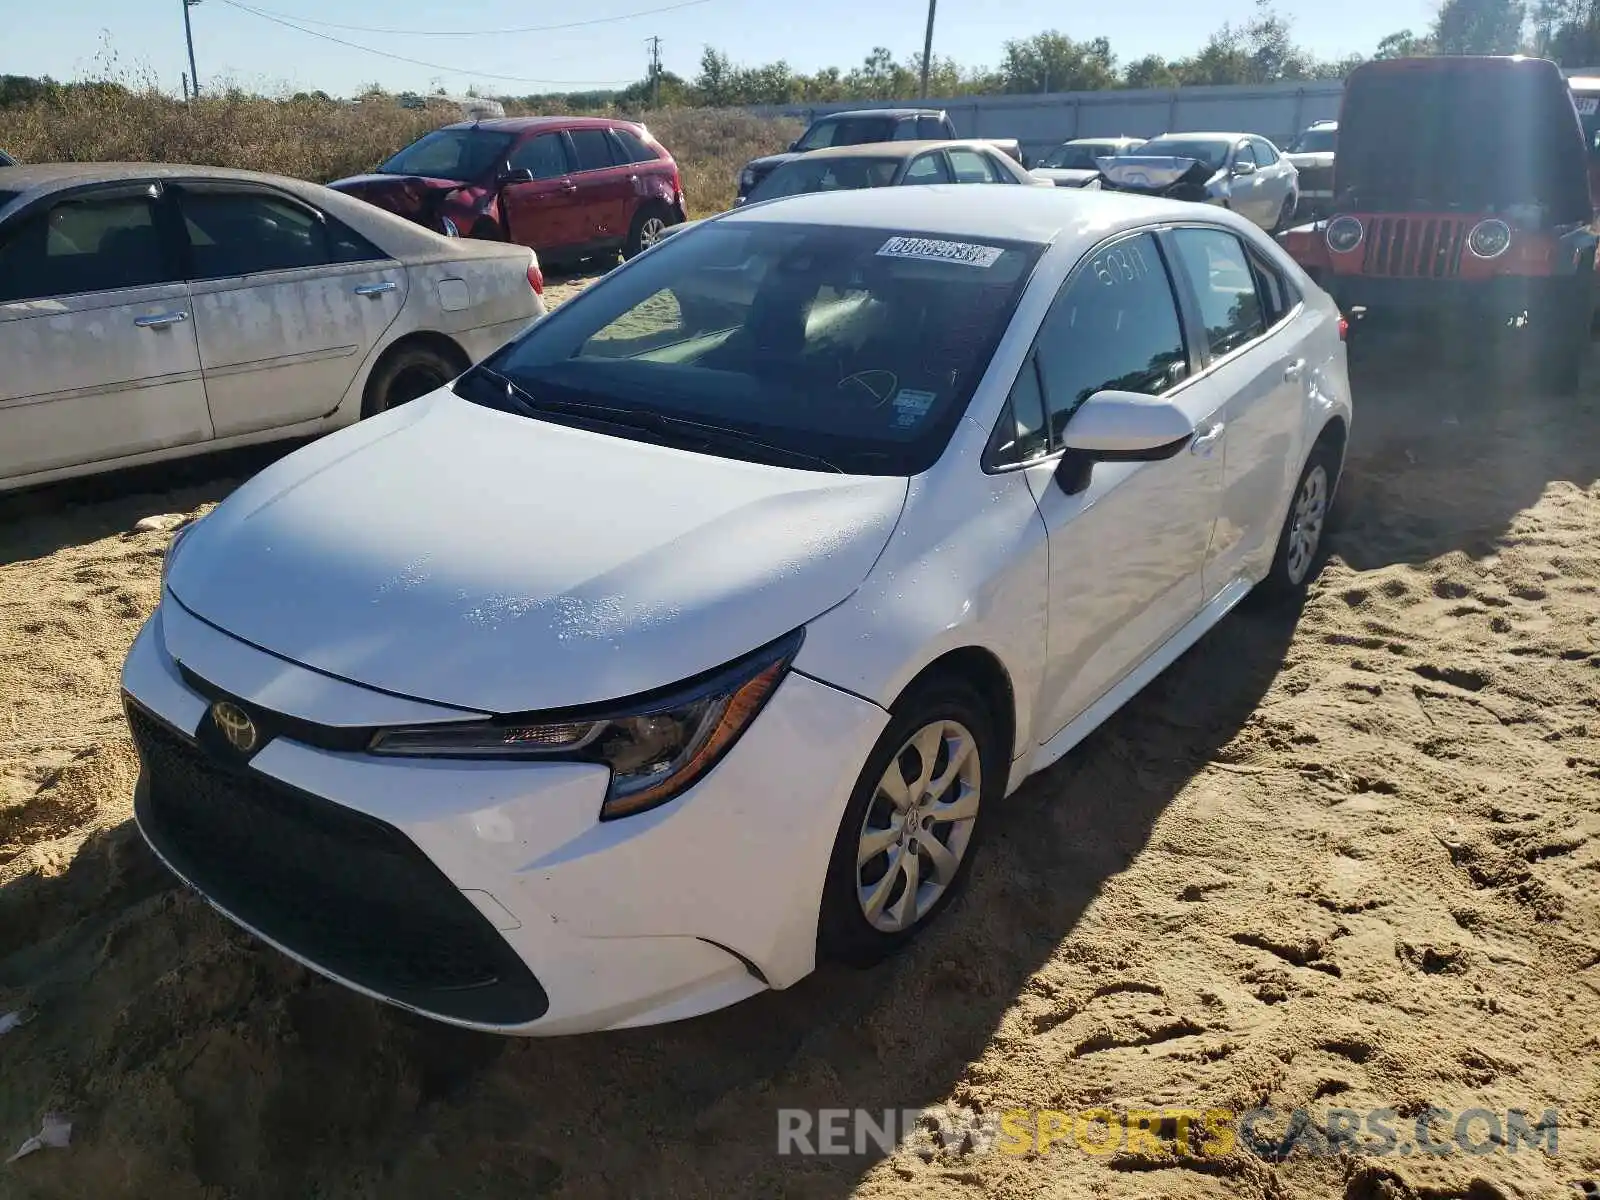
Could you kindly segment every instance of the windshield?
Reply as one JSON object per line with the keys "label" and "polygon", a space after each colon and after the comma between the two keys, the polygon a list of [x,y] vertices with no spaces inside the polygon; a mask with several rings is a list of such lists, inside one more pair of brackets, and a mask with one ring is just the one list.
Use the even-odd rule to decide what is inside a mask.
{"label": "windshield", "polygon": [[1114,156],[1117,151],[1114,145],[1103,143],[1070,143],[1058,147],[1047,156],[1043,166],[1056,169],[1077,169],[1092,170],[1096,169],[1095,159],[1101,157]]}
{"label": "windshield", "polygon": [[[719,220],[679,234],[565,304],[487,360],[480,375],[501,376],[519,389],[525,415],[563,421],[579,406],[603,406],[618,416],[618,436],[667,441],[667,421],[721,432],[710,453],[789,466],[799,457],[851,474],[912,476],[933,465],[963,414],[1044,247],[989,237],[925,237],[911,231]],[[456,385],[458,394],[477,402],[508,409],[503,392],[471,386],[471,373]]]}
{"label": "windshield", "polygon": [[1193,159],[1214,170],[1220,170],[1226,163],[1231,143],[1227,141],[1173,138],[1157,138],[1143,144],[1131,153],[1141,157],[1165,157]]}
{"label": "windshield", "polygon": [[392,157],[378,168],[379,173],[433,177],[461,182],[470,182],[483,177],[503,163],[513,140],[512,135],[476,129],[442,129],[428,134]]}
{"label": "windshield", "polygon": [[1582,135],[1569,90],[1552,65],[1507,59],[1451,67],[1445,59],[1427,69],[1357,70],[1347,83],[1340,120],[1340,147],[1335,166],[1339,202],[1386,210],[1484,211],[1520,205],[1546,205],[1551,222],[1591,220]]}
{"label": "windshield", "polygon": [[801,159],[782,165],[753,189],[748,198],[751,202],[813,192],[881,187],[892,184],[901,161],[893,158],[840,158],[820,161]]}
{"label": "windshield", "polygon": [[1286,153],[1295,154],[1331,153],[1335,151],[1336,131],[1331,129],[1314,129],[1304,131],[1290,143]]}
{"label": "windshield", "polygon": [[803,151],[815,150],[831,146],[858,145],[892,140],[896,123],[893,118],[873,117],[855,117],[819,121],[810,128],[797,144],[796,148]]}

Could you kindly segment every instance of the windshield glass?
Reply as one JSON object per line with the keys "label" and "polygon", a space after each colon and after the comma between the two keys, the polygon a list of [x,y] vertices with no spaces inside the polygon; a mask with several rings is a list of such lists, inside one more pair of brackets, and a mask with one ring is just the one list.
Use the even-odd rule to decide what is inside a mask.
{"label": "windshield glass", "polygon": [[1165,157],[1193,159],[1214,170],[1220,170],[1226,162],[1231,143],[1227,141],[1174,138],[1158,138],[1145,143],[1130,153],[1143,157]]}
{"label": "windshield glass", "polygon": [[1341,201],[1390,210],[1484,211],[1516,205],[1544,205],[1552,222],[1592,219],[1581,131],[1569,90],[1553,65],[1511,60],[1467,60],[1464,66],[1442,59],[1426,69],[1358,69],[1347,83],[1341,115],[1335,185]]}
{"label": "windshield glass", "polygon": [[[485,362],[484,368],[516,385],[526,415],[562,420],[561,407],[604,406],[635,425],[693,422],[736,436],[719,438],[711,453],[788,465],[800,455],[852,474],[912,476],[930,467],[942,451],[989,362],[1043,246],[986,237],[924,237],[913,231],[719,221],[684,232],[565,304]],[[466,399],[507,409],[503,393],[471,386],[471,373],[455,386]],[[621,428],[618,435],[653,439]]]}
{"label": "windshield glass", "polygon": [[461,182],[469,182],[483,177],[504,161],[513,139],[512,135],[476,129],[442,129],[428,134],[392,157],[378,168],[379,173],[433,177]]}
{"label": "windshield glass", "polygon": [[752,190],[748,198],[750,202],[819,191],[848,190],[888,186],[893,181],[901,160],[890,158],[846,158],[816,161],[800,159],[781,166]]}
{"label": "windshield glass", "polygon": [[1114,156],[1117,150],[1113,145],[1101,143],[1073,143],[1060,146],[1048,155],[1043,165],[1048,168],[1061,169],[1077,169],[1092,170],[1096,169],[1095,158]]}
{"label": "windshield glass", "polygon": [[1574,93],[1574,100],[1580,119],[1586,145],[1591,157],[1600,156],[1600,95],[1592,92]]}
{"label": "windshield glass", "polygon": [[810,128],[797,144],[797,149],[807,151],[833,146],[856,145],[892,140],[895,126],[895,119],[879,117],[855,117],[819,121]]}
{"label": "windshield glass", "polygon": [[1297,154],[1331,153],[1335,151],[1336,131],[1331,129],[1314,129],[1303,132],[1290,143],[1286,153]]}

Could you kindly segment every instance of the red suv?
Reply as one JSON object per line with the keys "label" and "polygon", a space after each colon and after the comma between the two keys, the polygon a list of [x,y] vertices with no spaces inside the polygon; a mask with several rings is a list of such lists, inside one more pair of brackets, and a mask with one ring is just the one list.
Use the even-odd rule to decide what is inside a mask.
{"label": "red suv", "polygon": [[642,125],[614,119],[574,117],[532,117],[463,122],[431,132],[390,158],[372,173],[332,182],[328,185],[452,236],[511,241],[532,247],[544,262],[573,261],[620,250],[627,259],[654,244],[668,227],[685,219],[684,194],[676,162]]}

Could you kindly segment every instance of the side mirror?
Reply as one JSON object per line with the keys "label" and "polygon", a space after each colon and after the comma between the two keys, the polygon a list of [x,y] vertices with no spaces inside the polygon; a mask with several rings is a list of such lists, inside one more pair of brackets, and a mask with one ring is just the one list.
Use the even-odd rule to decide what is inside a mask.
{"label": "side mirror", "polygon": [[1195,434],[1194,425],[1177,405],[1158,397],[1116,390],[1104,390],[1091,395],[1068,420],[1061,439],[1065,449],[1054,478],[1065,494],[1076,495],[1087,489],[1095,462],[1148,462],[1169,459],[1178,454]]}
{"label": "side mirror", "polygon": [[1257,167],[1255,163],[1244,161],[1246,162],[1234,162],[1232,169],[1232,174],[1236,176],[1247,176],[1252,175],[1257,172]]}
{"label": "side mirror", "polygon": [[801,145],[800,139],[796,139],[795,141],[791,142],[787,148],[787,152],[794,153],[800,151]]}
{"label": "side mirror", "polygon": [[535,177],[532,170],[527,168],[509,170],[501,174],[496,182],[499,187],[504,187],[518,184],[535,182]]}

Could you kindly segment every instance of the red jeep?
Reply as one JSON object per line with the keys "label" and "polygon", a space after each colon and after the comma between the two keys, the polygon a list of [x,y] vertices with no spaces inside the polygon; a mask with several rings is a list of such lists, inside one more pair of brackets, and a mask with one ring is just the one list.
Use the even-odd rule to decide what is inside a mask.
{"label": "red jeep", "polygon": [[666,228],[685,219],[685,202],[679,171],[672,157],[642,125],[616,119],[573,117],[533,117],[462,122],[431,132],[390,158],[372,173],[336,181],[328,185],[451,236],[513,241],[534,248],[544,264],[619,252],[630,258],[658,240]]}
{"label": "red jeep", "polygon": [[1359,67],[1347,78],[1341,108],[1332,205],[1327,218],[1282,234],[1283,245],[1348,312],[1361,312],[1363,323],[1425,321],[1450,330],[1452,349],[1471,347],[1510,325],[1526,325],[1535,342],[1532,360],[1543,381],[1561,392],[1576,390],[1588,346],[1594,303],[1596,227],[1589,185],[1587,149],[1571,91],[1555,63],[1527,57],[1443,57],[1375,61]]}

